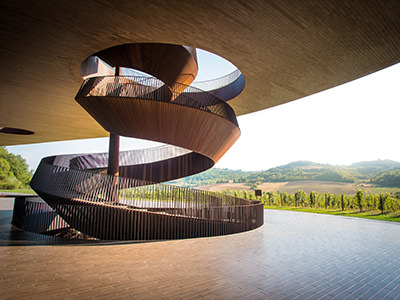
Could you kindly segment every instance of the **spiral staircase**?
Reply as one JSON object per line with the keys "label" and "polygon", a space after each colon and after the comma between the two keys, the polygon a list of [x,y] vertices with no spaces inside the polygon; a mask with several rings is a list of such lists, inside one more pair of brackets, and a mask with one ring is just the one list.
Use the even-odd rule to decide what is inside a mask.
{"label": "spiral staircase", "polygon": [[[114,75],[99,75],[86,77],[75,98],[78,103],[110,134],[110,153],[65,155],[47,157],[42,160],[31,182],[31,186],[63,222],[75,230],[91,238],[110,240],[152,240],[202,237],[229,234],[250,230],[263,225],[263,205],[259,202],[211,192],[168,185],[163,183],[202,172],[212,167],[241,135],[234,111],[227,102],[237,96],[244,89],[244,78],[238,70],[219,79],[198,83],[198,86],[207,87],[207,91],[190,86],[198,72],[196,49],[180,45],[141,43],[120,45],[93,54],[116,70]],[[161,142],[167,145],[150,149],[119,152],[119,136],[138,138]],[[119,74],[120,67],[146,72],[147,76],[130,76]]]}

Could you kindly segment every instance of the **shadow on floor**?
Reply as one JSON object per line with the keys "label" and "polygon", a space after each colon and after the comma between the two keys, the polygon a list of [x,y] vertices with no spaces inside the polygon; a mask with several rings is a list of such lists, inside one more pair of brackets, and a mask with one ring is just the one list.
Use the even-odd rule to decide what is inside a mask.
{"label": "shadow on floor", "polygon": [[70,239],[52,236],[19,230],[12,226],[11,223],[13,211],[11,210],[0,210],[0,247],[9,246],[23,246],[64,245],[80,245],[84,246],[97,245],[106,245],[129,244],[136,243],[153,242],[155,241],[116,241],[94,240],[86,240]]}

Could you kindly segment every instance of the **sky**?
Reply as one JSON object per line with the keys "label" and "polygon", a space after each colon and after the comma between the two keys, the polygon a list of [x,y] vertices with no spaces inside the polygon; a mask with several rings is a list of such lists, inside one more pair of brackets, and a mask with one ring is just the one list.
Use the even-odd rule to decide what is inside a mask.
{"label": "sky", "polygon": [[300,160],[305,160],[336,165],[348,165],[355,162],[382,159],[388,159],[400,161],[400,141],[398,134],[400,127],[399,119],[400,109],[400,63],[391,67],[351,82],[289,103],[254,113],[238,117],[242,135],[239,140],[218,163],[216,167],[249,170],[262,170]]}
{"label": "sky", "polygon": [[[400,140],[397,135],[399,130],[400,98],[400,63],[388,68],[334,88],[275,107],[238,117],[239,126],[241,130],[241,137],[214,167],[221,168],[249,170],[264,170],[295,161],[302,160],[339,165],[348,165],[355,162],[382,159],[400,160]],[[42,157],[59,154],[103,152],[108,152],[108,138],[91,139],[13,146],[7,146],[8,151],[20,155],[26,159],[30,168],[35,170]],[[235,67],[227,61],[208,54],[204,51],[198,51],[199,68],[198,81],[220,77],[234,71]],[[160,145],[160,143],[121,137],[121,151],[150,147]]]}

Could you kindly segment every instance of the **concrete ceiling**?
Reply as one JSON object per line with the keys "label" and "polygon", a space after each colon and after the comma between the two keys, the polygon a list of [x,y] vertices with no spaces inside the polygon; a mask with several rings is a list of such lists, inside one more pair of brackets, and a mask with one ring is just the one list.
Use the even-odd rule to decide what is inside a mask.
{"label": "concrete ceiling", "polygon": [[249,113],[285,103],[353,80],[400,62],[400,1],[363,1],[330,1],[326,0],[304,1],[283,0],[271,1],[260,0],[248,1],[157,1],[153,0],[135,1],[70,1],[7,1],[0,2],[0,127],[13,127],[35,131],[34,135],[24,136],[0,133],[0,145],[9,145],[106,136],[106,132],[75,102],[74,97],[82,82],[79,70],[81,62],[89,55],[106,48],[120,44],[139,42],[152,42],[181,44],[201,48],[219,55],[229,60],[241,70],[246,80],[245,90],[230,103],[238,115]]}

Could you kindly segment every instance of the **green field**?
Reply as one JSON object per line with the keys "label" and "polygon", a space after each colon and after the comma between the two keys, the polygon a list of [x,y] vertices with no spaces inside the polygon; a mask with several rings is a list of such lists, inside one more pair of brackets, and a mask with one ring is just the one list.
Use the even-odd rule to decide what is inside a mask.
{"label": "green field", "polygon": [[14,193],[31,194],[37,194],[31,189],[0,189],[0,192]]}
{"label": "green field", "polygon": [[332,209],[310,208],[301,208],[285,207],[269,206],[265,206],[266,209],[271,209],[286,210],[303,212],[323,214],[337,215],[339,216],[354,217],[371,219],[385,221],[400,222],[400,212],[389,212],[382,214],[380,213],[382,212],[377,210],[373,211],[360,212],[357,210],[348,210],[342,211],[338,209]]}
{"label": "green field", "polygon": [[382,193],[388,193],[393,194],[400,193],[400,188],[381,187],[380,187],[369,187],[364,190],[368,191],[366,192],[379,194]]}

